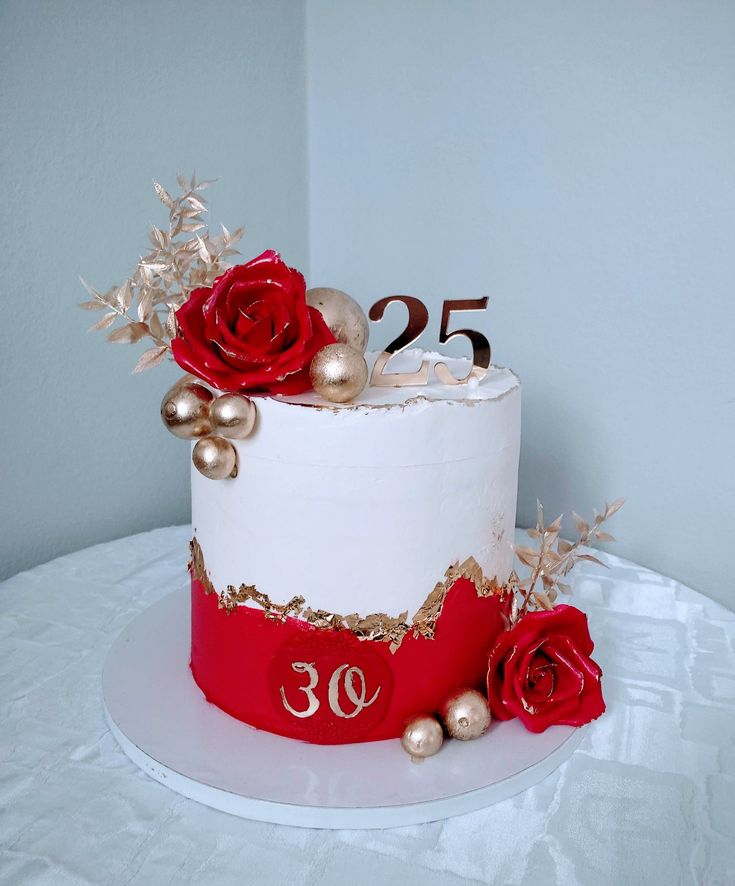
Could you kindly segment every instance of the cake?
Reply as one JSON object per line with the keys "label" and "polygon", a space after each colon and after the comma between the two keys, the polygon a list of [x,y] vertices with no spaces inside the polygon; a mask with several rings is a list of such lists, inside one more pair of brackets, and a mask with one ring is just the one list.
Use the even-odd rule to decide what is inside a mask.
{"label": "cake", "polygon": [[[308,741],[337,743],[400,737],[411,714],[434,711],[454,689],[485,685],[488,655],[503,628],[508,596],[502,593],[512,568],[520,435],[520,381],[510,370],[494,367],[474,386],[368,387],[350,404],[327,404],[316,394],[257,399],[258,420],[252,435],[236,442],[238,475],[216,483],[192,469],[192,673],[209,701],[254,727]],[[391,364],[394,372],[418,366],[426,354],[408,351]],[[447,361],[456,377],[468,375],[468,360]]]}
{"label": "cake", "polygon": [[[546,524],[540,503],[529,546],[513,544],[520,445],[520,382],[511,370],[492,366],[490,343],[482,333],[487,296],[445,300],[435,318],[416,296],[383,295],[365,312],[363,302],[335,288],[307,288],[304,276],[271,250],[239,265],[228,264],[243,229],[212,236],[204,220],[204,183],[179,177],[180,195],[175,198],[157,182],[154,189],[169,213],[168,226],[151,230],[152,251],[141,258],[127,281],[102,293],[90,287],[83,309],[106,311],[92,329],[108,329],[111,342],[152,341],[133,371],[148,370],[171,357],[186,374],[163,397],[160,414],[167,429],[191,445],[192,526],[190,560],[192,689],[235,719],[267,733],[322,745],[397,739],[412,757],[432,756],[448,736],[464,740],[482,737],[492,721],[517,718],[533,733],[557,724],[583,725],[606,710],[585,613],[556,599],[571,589],[564,579],[579,559],[595,560],[587,546],[613,539],[601,526],[623,505],[616,500],[588,522],[575,514],[576,542],[561,538],[562,517]],[[366,355],[370,326],[398,307],[408,315],[405,330],[390,343],[375,326],[369,338],[384,349]],[[441,346],[455,338],[468,356],[460,358],[410,348],[423,332]]]}

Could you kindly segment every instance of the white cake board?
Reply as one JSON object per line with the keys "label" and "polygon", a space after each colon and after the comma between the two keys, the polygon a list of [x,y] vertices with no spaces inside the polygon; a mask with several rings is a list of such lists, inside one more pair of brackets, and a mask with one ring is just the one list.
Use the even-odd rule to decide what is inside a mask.
{"label": "white cake board", "polygon": [[517,794],[545,778],[570,756],[581,740],[583,730],[554,726],[538,736],[527,732],[517,720],[494,724],[484,737],[471,742],[447,741],[438,755],[415,764],[395,740],[336,746],[313,745],[252,729],[208,703],[194,681],[188,666],[190,634],[189,593],[175,592],[143,612],[119,636],[108,655],[103,676],[105,711],[112,733],[130,759],[146,773],[178,793],[209,806],[245,818],[302,827],[366,829],[402,826],[437,820],[477,810]]}

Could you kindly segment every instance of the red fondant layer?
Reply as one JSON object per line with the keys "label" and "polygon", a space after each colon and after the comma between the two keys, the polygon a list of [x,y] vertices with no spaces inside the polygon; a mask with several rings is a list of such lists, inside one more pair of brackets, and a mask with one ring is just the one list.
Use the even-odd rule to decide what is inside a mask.
{"label": "red fondant layer", "polygon": [[504,628],[509,602],[499,596],[479,597],[471,581],[459,578],[448,592],[432,639],[407,634],[394,654],[387,641],[359,640],[348,630],[323,630],[290,616],[283,623],[267,617],[263,610],[242,606],[230,613],[218,607],[217,595],[205,592],[200,582],[192,578],[192,632],[191,667],[194,678],[208,700],[231,715],[259,729],[315,743],[330,744],[379,740],[400,736],[408,719],[419,713],[433,713],[454,689],[469,687],[484,689],[490,650]]}

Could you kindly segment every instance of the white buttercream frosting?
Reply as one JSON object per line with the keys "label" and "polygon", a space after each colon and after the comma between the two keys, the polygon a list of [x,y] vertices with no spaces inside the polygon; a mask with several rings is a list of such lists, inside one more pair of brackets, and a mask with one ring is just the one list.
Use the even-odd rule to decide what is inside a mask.
{"label": "white buttercream frosting", "polygon": [[[212,584],[220,591],[229,585],[252,584],[278,603],[301,593],[312,608],[342,613],[415,613],[451,563],[474,555],[487,575],[505,581],[511,569],[520,437],[520,381],[510,370],[492,367],[480,383],[448,387],[434,382],[422,387],[367,387],[357,400],[345,405],[330,405],[313,393],[286,398],[257,398],[258,422],[250,438],[233,442],[238,452],[239,474],[234,480],[210,481],[192,469],[192,507],[194,527]],[[423,353],[411,350],[390,361],[389,372],[417,370]],[[432,363],[443,360],[458,378],[468,373],[469,361],[429,355]]]}

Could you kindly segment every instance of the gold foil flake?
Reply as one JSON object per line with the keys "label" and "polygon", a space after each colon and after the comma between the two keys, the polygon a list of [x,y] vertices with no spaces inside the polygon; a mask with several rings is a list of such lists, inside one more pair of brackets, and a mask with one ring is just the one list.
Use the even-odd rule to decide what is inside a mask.
{"label": "gold foil flake", "polygon": [[238,589],[233,586],[228,586],[225,606],[234,608],[239,604],[251,600],[263,609],[267,618],[279,621],[284,621],[289,614],[300,615],[305,601],[302,596],[295,596],[285,604],[277,604],[272,602],[267,594],[258,591],[254,585],[247,585],[241,584]]}
{"label": "gold foil flake", "polygon": [[307,622],[315,627],[322,629],[337,629],[343,627],[342,622],[342,617],[336,614],[331,613],[325,610],[313,610],[307,607],[302,614]]}
{"label": "gold foil flake", "polygon": [[218,608],[223,609],[229,614],[237,608],[237,603],[228,596],[228,593],[223,591],[218,596]]}
{"label": "gold foil flake", "polygon": [[303,616],[308,623],[318,628],[327,629],[345,629],[350,631],[359,639],[400,641],[411,628],[407,623],[408,611],[395,618],[383,613],[372,614],[366,617],[362,617],[355,613],[344,615],[306,608],[303,612]]}
{"label": "gold foil flake", "polygon": [[206,593],[216,593],[216,592],[206,572],[203,553],[201,547],[195,537],[189,543],[191,557],[188,566],[190,572],[196,580],[202,584]]}
{"label": "gold foil flake", "polygon": [[447,569],[444,581],[438,582],[409,623],[407,610],[395,617],[381,612],[365,616],[354,613],[343,615],[320,609],[305,608],[305,598],[299,594],[283,604],[274,603],[267,594],[261,592],[253,585],[228,586],[226,590],[218,593],[207,574],[202,550],[195,537],[190,543],[191,556],[189,568],[193,577],[201,583],[205,592],[217,594],[219,607],[230,613],[240,605],[251,601],[261,608],[269,619],[282,622],[290,615],[303,617],[305,621],[316,628],[327,630],[349,630],[360,640],[384,641],[390,643],[390,652],[395,652],[400,646],[405,635],[411,631],[417,636],[433,639],[436,623],[441,613],[447,592],[458,579],[463,578],[471,581],[479,598],[504,593],[504,587],[484,577],[481,567],[473,557],[469,557],[461,564],[454,564]]}
{"label": "gold foil flake", "polygon": [[407,622],[408,614],[406,610],[395,618],[383,613],[373,614],[363,618],[355,614],[346,617],[345,621],[348,628],[360,639],[380,640],[400,644],[406,633],[411,629]]}
{"label": "gold foil flake", "polygon": [[411,627],[414,631],[415,637],[419,635],[430,639],[434,637],[435,626],[441,612],[447,592],[457,580],[461,578],[469,580],[473,585],[478,596],[483,597],[491,596],[502,592],[502,588],[484,576],[481,567],[474,557],[469,557],[460,565],[454,564],[447,569],[444,581],[437,584],[414,616]]}
{"label": "gold foil flake", "polygon": [[447,588],[444,582],[439,582],[432,591],[414,616],[412,624],[416,634],[429,638],[433,638],[434,634],[434,627],[441,612],[446,594]]}
{"label": "gold foil flake", "polygon": [[481,568],[478,563],[473,557],[469,557],[459,566],[452,565],[445,574],[445,584],[448,587],[460,578],[464,578],[470,581],[478,592],[483,587],[484,577]]}

